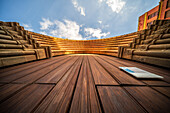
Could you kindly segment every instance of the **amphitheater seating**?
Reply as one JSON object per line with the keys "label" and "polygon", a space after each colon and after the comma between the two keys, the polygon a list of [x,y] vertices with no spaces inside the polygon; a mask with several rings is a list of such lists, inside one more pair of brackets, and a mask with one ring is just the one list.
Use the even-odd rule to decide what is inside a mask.
{"label": "amphitheater seating", "polygon": [[133,38],[136,38],[138,32],[136,32],[120,36],[103,39],[93,40],[71,40],[59,38],[53,37],[48,36],[32,32],[27,32],[32,35],[33,39],[38,40],[36,41],[40,44],[39,47],[47,46],[51,46],[52,56],[55,56],[65,54],[85,53],[102,54],[117,56],[118,50],[118,46],[123,45],[121,46],[129,45],[127,44],[133,41]]}
{"label": "amphitheater seating", "polygon": [[41,48],[40,48],[36,46],[36,41],[33,39],[31,37],[23,27],[19,26],[19,24],[15,22],[0,22],[0,67],[2,67],[11,65],[21,63],[30,61],[35,60],[46,58],[50,57],[49,56],[47,53],[47,47]]}
{"label": "amphitheater seating", "polygon": [[72,40],[53,37],[40,34],[25,30],[24,31],[24,27],[20,26],[19,23],[13,22],[4,22],[0,21],[0,67],[2,67],[20,63],[47,58],[59,55],[70,54],[75,54],[79,53],[84,54],[100,54],[109,55],[121,58],[123,58],[143,62],[156,65],[165,67],[170,68],[170,29],[170,20],[156,20],[153,25],[150,25],[148,29],[140,31],[119,36],[109,38],[92,40]]}
{"label": "amphitheater seating", "polygon": [[137,38],[134,39],[132,43],[129,44],[129,46],[123,47],[119,47],[119,53],[118,57],[123,58],[134,60],[147,63],[165,67],[170,68],[170,20],[157,20],[151,25],[150,25],[148,29],[141,31]]}

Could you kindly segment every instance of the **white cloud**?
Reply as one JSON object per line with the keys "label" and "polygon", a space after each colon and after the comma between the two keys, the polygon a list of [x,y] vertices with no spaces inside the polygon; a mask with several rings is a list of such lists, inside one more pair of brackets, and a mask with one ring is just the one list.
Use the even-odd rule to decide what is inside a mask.
{"label": "white cloud", "polygon": [[98,0],[99,3],[101,3],[105,0]]}
{"label": "white cloud", "polygon": [[80,27],[76,22],[68,20],[64,20],[64,22],[63,22],[56,20],[55,19],[54,23],[56,27],[55,29],[51,29],[50,31],[50,35],[51,34],[54,36],[56,36],[64,38],[79,40],[82,40],[83,39],[81,34],[79,33],[80,29]]}
{"label": "white cloud", "polygon": [[88,35],[88,38],[94,37],[98,37],[96,38],[101,39],[101,37],[104,37],[110,34],[110,32],[104,33],[102,33],[102,30],[98,28],[99,29],[90,28],[85,28],[84,30],[87,37]]}
{"label": "white cloud", "polygon": [[27,24],[23,24],[23,26],[29,28],[27,27],[31,27]]}
{"label": "white cloud", "polygon": [[121,0],[107,0],[106,3],[110,8],[111,6],[112,11],[118,13],[119,13],[124,6],[126,2]]}
{"label": "white cloud", "polygon": [[[84,40],[92,38],[92,37],[95,38],[99,39],[106,36],[110,34],[110,32],[105,33],[105,31],[104,33],[101,29],[97,28],[99,29],[89,28],[84,28],[84,25],[82,24],[80,25],[78,24],[74,21],[69,20],[65,19],[62,21],[56,20],[52,21],[48,20],[51,24],[47,27],[45,28],[47,29],[43,29],[43,31],[38,32],[45,35],[51,35],[55,37],[64,38],[66,38],[76,40]],[[82,33],[86,35],[83,35],[79,33],[84,31],[84,33]],[[48,19],[43,19],[43,21],[46,20]],[[42,23],[41,21],[40,23]]]}
{"label": "white cloud", "polygon": [[32,26],[27,24],[22,24],[22,25],[25,29],[29,31],[33,31]]}
{"label": "white cloud", "polygon": [[102,28],[108,28],[109,27],[108,23],[107,25],[102,25]]}
{"label": "white cloud", "polygon": [[114,12],[119,13],[122,9],[126,3],[125,1],[121,0],[98,0],[99,3],[105,2],[112,10]]}
{"label": "white cloud", "polygon": [[43,22],[40,22],[41,28],[39,29],[44,30],[45,30],[49,28],[49,27],[53,25],[53,23],[48,19],[42,18]]}
{"label": "white cloud", "polygon": [[38,33],[45,35],[47,35],[47,33],[43,31],[41,31]]}
{"label": "white cloud", "polygon": [[79,11],[81,15],[85,16],[85,7],[84,9],[81,5],[80,7],[78,3],[76,0],[72,0],[72,3],[74,6],[78,11],[78,13]]}
{"label": "white cloud", "polygon": [[102,22],[103,21],[99,21],[97,22],[101,24]]}

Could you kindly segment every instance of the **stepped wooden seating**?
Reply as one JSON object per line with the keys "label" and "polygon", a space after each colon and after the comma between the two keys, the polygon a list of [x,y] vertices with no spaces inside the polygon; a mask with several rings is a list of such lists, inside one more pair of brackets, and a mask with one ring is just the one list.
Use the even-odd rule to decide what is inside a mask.
{"label": "stepped wooden seating", "polygon": [[64,54],[68,54],[85,53],[103,54],[115,56],[117,56],[118,50],[118,46],[121,45],[128,45],[129,42],[132,42],[133,38],[136,38],[137,36],[137,32],[124,35],[110,38],[94,40],[72,40],[64,39],[53,37],[48,36],[39,34],[37,33],[29,32],[29,34],[31,34],[34,40],[35,38],[40,45],[40,47],[45,46],[49,46],[51,47],[52,55],[53,56]]}
{"label": "stepped wooden seating", "polygon": [[47,58],[49,58],[49,56],[47,53],[47,49],[46,47],[42,48],[37,47],[36,44],[35,40],[31,38],[31,37],[23,27],[19,26],[19,24],[15,22],[0,22],[0,67],[8,66],[11,65],[25,62],[42,59]]}
{"label": "stepped wooden seating", "polygon": [[[32,32],[26,30],[17,23],[13,22],[0,22],[0,68],[0,94],[0,113],[47,113],[80,113],[84,112],[93,113],[127,113],[125,112],[134,113],[169,113],[170,95],[169,59],[169,43],[169,21],[155,21],[153,25],[148,28],[150,29],[124,35],[105,39],[80,41],[81,40],[71,40],[52,37]],[[136,67],[145,71],[161,76],[161,78],[147,78],[148,75],[143,73],[144,78],[135,77],[128,73],[120,69],[120,67]],[[76,53],[94,53],[90,54],[74,54]],[[14,65],[12,64],[24,63],[19,65]],[[150,64],[139,63],[141,62],[150,63]],[[22,62],[34,61],[27,63]],[[97,54],[105,54],[103,55],[95,55]],[[154,64],[159,66],[149,65]],[[64,55],[66,54],[72,54],[70,55]],[[111,57],[113,56],[119,56],[117,57]]]}
{"label": "stepped wooden seating", "polygon": [[149,26],[149,28],[145,30],[141,31],[137,38],[134,39],[132,43],[129,44],[129,46],[119,48],[119,53],[118,57],[123,58],[129,59],[133,60],[147,63],[165,67],[170,68],[170,20],[158,20],[154,21],[153,25]]}
{"label": "stepped wooden seating", "polygon": [[1,62],[0,67],[26,62],[39,59],[48,58],[59,55],[70,54],[75,54],[79,53],[84,54],[99,54],[115,56],[120,58],[124,58],[142,62],[153,64],[160,66],[167,67],[169,68],[170,60],[169,58],[170,54],[170,33],[169,35],[170,29],[170,20],[156,20],[153,25],[150,25],[148,29],[141,31],[136,32],[123,35],[109,38],[92,40],[72,40],[53,37],[40,34],[25,30],[23,26],[19,26],[19,23],[13,22],[0,22],[0,45],[1,59],[0,57]]}

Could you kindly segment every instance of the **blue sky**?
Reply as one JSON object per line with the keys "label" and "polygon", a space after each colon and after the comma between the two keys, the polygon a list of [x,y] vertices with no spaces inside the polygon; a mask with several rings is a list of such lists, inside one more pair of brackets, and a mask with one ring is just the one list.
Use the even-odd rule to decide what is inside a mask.
{"label": "blue sky", "polygon": [[98,39],[111,37],[125,34],[137,31],[138,17],[147,11],[159,4],[159,0],[0,0],[0,21],[11,22],[18,22],[28,30],[39,33],[61,38],[65,38],[72,39],[81,40]]}

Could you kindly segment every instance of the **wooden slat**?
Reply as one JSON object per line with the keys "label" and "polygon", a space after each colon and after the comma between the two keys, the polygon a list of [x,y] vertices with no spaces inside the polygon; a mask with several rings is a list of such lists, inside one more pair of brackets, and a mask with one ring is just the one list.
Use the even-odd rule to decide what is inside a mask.
{"label": "wooden slat", "polygon": [[105,85],[103,84],[108,85],[118,85],[118,84],[111,76],[97,61],[91,56],[87,57],[89,58],[89,61],[91,69],[95,83],[96,84],[100,85],[99,84]]}
{"label": "wooden slat", "polygon": [[91,72],[90,71],[89,63],[88,62],[87,57],[85,57],[82,65],[78,80],[77,85],[75,91],[75,92],[71,106],[70,112],[73,113],[77,112],[78,113],[88,113],[86,112],[92,113],[90,112],[95,113],[100,113],[101,111],[99,103],[96,92],[94,83]]}
{"label": "wooden slat", "polygon": [[61,65],[57,68],[52,71],[37,81],[36,83],[57,83],[65,74],[76,61],[78,58],[79,57],[74,57],[72,58],[67,62]]}
{"label": "wooden slat", "polygon": [[14,81],[12,82],[15,83],[30,83],[34,82],[47,74],[51,72],[57,68],[61,66],[60,65],[64,64],[65,63],[71,59],[69,57],[68,59],[60,60],[60,61],[53,64],[44,68],[39,70],[35,72],[25,76],[21,78]]}
{"label": "wooden slat", "polygon": [[160,68],[158,67],[145,64],[133,61],[122,59],[116,58],[116,57],[102,56],[112,60],[117,62],[120,63],[125,64],[123,65],[132,66],[130,67],[134,66],[138,67],[142,69],[148,70],[152,72],[155,72],[155,74],[158,73],[160,73],[162,77],[163,73],[165,75],[169,75],[170,71],[170,70],[164,69],[165,68]]}
{"label": "wooden slat", "polygon": [[129,75],[117,68],[105,61],[97,57],[94,58],[109,72],[113,77],[115,77],[118,81],[119,82],[121,83],[119,84],[132,84],[139,85],[143,85],[145,84],[140,81],[136,79]]}
{"label": "wooden slat", "polygon": [[37,61],[33,63],[28,63],[28,65],[23,64],[22,67],[17,67],[16,65],[16,68],[11,70],[6,70],[6,71],[1,73],[0,78],[6,76],[14,75],[15,73],[15,75],[22,74],[23,75],[24,74],[25,75],[33,72],[47,66],[47,65],[51,65],[53,63],[57,61],[59,61],[63,59],[65,59],[68,57],[66,56],[61,56],[63,57],[53,58],[51,59],[53,60],[49,59],[43,60],[40,62],[41,61]]}
{"label": "wooden slat", "polygon": [[170,106],[170,100],[166,97],[158,92],[157,92],[149,87],[125,87],[125,88],[139,103],[150,113],[169,113],[170,109],[169,104]]}
{"label": "wooden slat", "polygon": [[104,110],[105,113],[114,113],[112,112],[117,113],[144,113],[145,111],[131,98],[129,96],[121,87],[109,86],[99,86],[97,87],[101,100]]}
{"label": "wooden slat", "polygon": [[[33,65],[33,67],[26,70],[21,71],[17,73],[12,74],[5,76],[4,76],[0,78],[0,82],[6,83],[11,82],[15,80],[17,81],[14,81],[18,83],[19,81],[23,82],[22,83],[27,81],[27,80],[25,81],[22,79],[27,78],[34,75],[35,74],[36,74],[41,71],[47,70],[47,72],[51,69],[55,68],[54,65],[62,62],[63,61],[61,60],[66,61],[62,59],[64,58],[59,59],[61,58],[55,60],[51,60],[51,61],[46,63],[42,65],[35,66],[35,68]],[[40,76],[42,75],[36,75],[36,77]],[[48,69],[50,66],[51,68],[48,70]],[[68,56],[66,59],[67,61]],[[31,79],[30,77],[29,79]],[[19,80],[17,80],[18,78]]]}
{"label": "wooden slat", "polygon": [[143,82],[149,85],[153,85],[166,86],[170,86],[170,84],[164,81],[158,80],[142,80]]}
{"label": "wooden slat", "polygon": [[34,111],[38,113],[47,112],[52,113],[54,112],[63,113],[67,112],[70,105],[71,99],[71,97],[73,93],[74,88],[76,84],[77,76],[78,78],[79,71],[82,61],[82,57],[80,57],[74,65],[74,66],[71,67],[60,81],[58,82],[54,88],[39,106],[39,107]]}
{"label": "wooden slat", "polygon": [[165,95],[169,97],[170,99],[170,87],[151,87],[153,88]]}
{"label": "wooden slat", "polygon": [[13,94],[15,93],[26,85],[27,84],[7,84],[0,87],[0,103],[3,99],[4,100],[8,98]]}
{"label": "wooden slat", "polygon": [[[134,63],[133,65],[133,61],[130,61],[128,64],[125,60],[123,63],[123,60],[120,64],[119,59],[115,59],[114,57],[102,56],[98,55],[98,57],[104,60],[105,60],[110,63],[114,66],[118,68],[121,67],[136,67],[140,68],[141,67],[137,65],[137,67]],[[159,80],[143,80],[141,81],[149,85],[160,85],[169,86],[170,84],[166,83],[165,81]],[[158,75],[161,73],[157,73]],[[145,70],[148,71],[148,70],[149,69]],[[145,65],[144,63],[143,65]],[[142,67],[141,69],[143,69]],[[150,70],[149,71],[150,73]]]}
{"label": "wooden slat", "polygon": [[4,102],[0,104],[0,109],[1,113],[5,113],[4,112],[8,113],[12,112],[13,113],[24,113],[28,112],[27,113],[32,111],[40,102],[43,99],[53,86],[54,85],[40,85],[35,84],[31,85],[27,87],[21,91]]}
{"label": "wooden slat", "polygon": [[162,79],[170,83],[170,79],[169,75],[170,71],[166,69],[155,67],[157,66],[153,66],[137,62],[126,60],[113,57],[103,56],[104,58],[109,59],[110,59],[114,62],[120,63],[120,67],[122,64],[130,67],[137,67],[152,73],[165,77]]}
{"label": "wooden slat", "polygon": [[[30,68],[33,68],[35,66],[42,65],[44,63],[53,61],[50,59],[45,59],[47,60],[41,60],[28,63],[27,63],[20,65],[10,67],[3,69],[0,70],[1,76],[0,74],[0,78],[2,76],[6,76],[7,75],[16,73],[20,71],[26,70]],[[67,56],[57,56],[59,57],[54,57],[52,58],[53,60],[58,59],[60,59],[65,57]]]}
{"label": "wooden slat", "polygon": [[[4,71],[0,68],[0,72],[6,73],[4,80],[9,80],[7,81],[11,83],[0,83],[0,112],[18,112],[16,113],[24,112],[34,112],[41,113],[46,112],[50,113],[57,112],[63,113],[74,112],[103,112],[107,113],[112,112],[153,112],[165,112],[170,111],[169,108],[170,101],[168,97],[170,97],[169,88],[169,83],[162,80],[145,80],[137,79],[132,77],[128,74],[122,71],[117,67],[122,66],[133,66],[138,67],[142,69],[146,69],[145,64],[139,64],[135,62],[119,59],[112,57],[100,55],[88,55],[80,54],[78,55],[66,55],[49,59],[41,60],[42,61],[28,63],[17,66],[3,69],[7,71]],[[166,75],[168,71],[162,72],[166,69],[150,66],[148,66],[148,70],[156,71],[158,73],[164,74]],[[0,81],[4,82],[1,78],[4,78],[1,76]]]}

